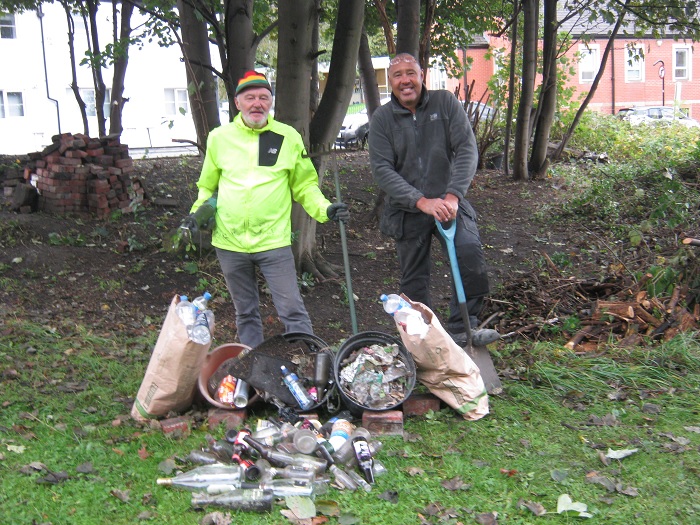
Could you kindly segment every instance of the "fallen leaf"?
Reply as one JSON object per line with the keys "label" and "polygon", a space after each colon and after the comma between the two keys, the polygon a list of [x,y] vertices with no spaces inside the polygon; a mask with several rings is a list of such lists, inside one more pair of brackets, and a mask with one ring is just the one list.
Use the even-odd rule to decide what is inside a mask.
{"label": "fallen leaf", "polygon": [[147,459],[151,455],[146,449],[145,445],[141,447],[138,452],[139,457],[143,460]]}
{"label": "fallen leaf", "polygon": [[469,483],[464,483],[462,479],[458,476],[457,476],[449,480],[442,481],[441,484],[445,489],[454,491],[457,490],[469,490],[473,485]]}
{"label": "fallen leaf", "polygon": [[287,509],[283,509],[279,511],[288,521],[295,525],[313,525],[311,518],[300,519],[296,517],[295,513],[291,510]]}
{"label": "fallen leaf", "polygon": [[555,469],[550,472],[550,474],[551,478],[555,481],[560,483],[567,479],[568,477],[568,470]]}
{"label": "fallen leaf", "polygon": [[503,474],[509,476],[507,477],[511,477],[517,474],[519,472],[515,469],[507,469],[501,468],[500,471]]}
{"label": "fallen leaf", "polygon": [[149,521],[155,517],[155,514],[151,512],[147,511],[143,511],[137,515],[137,519],[140,521]]}
{"label": "fallen leaf", "polygon": [[114,496],[118,499],[125,503],[129,502],[130,498],[129,495],[130,491],[128,490],[124,490],[114,489],[110,491],[110,494]]}
{"label": "fallen leaf", "polygon": [[326,516],[340,516],[340,509],[338,503],[334,501],[330,500],[316,500],[315,503],[317,512],[318,512]]}
{"label": "fallen leaf", "polygon": [[162,472],[167,475],[171,474],[177,467],[175,461],[171,458],[169,458],[158,464],[158,469]]}
{"label": "fallen leaf", "polygon": [[217,511],[205,515],[200,522],[201,525],[230,525],[233,523],[231,515],[227,513]]}
{"label": "fallen leaf", "polygon": [[93,466],[91,462],[86,462],[76,467],[76,471],[79,473],[88,474],[94,472]]}
{"label": "fallen leaf", "polygon": [[11,262],[14,264],[18,264],[22,262],[23,260],[23,258],[21,257],[16,257],[11,260]]}
{"label": "fallen leaf", "polygon": [[61,482],[65,481],[70,478],[64,470],[60,472],[50,472],[45,476],[36,480],[36,483],[41,484],[57,484]]}
{"label": "fallen leaf", "polygon": [[485,513],[479,514],[475,516],[475,520],[478,524],[483,525],[497,525],[497,512],[492,512],[490,513]]}
{"label": "fallen leaf", "polygon": [[407,474],[412,477],[419,476],[425,475],[425,471],[423,469],[416,467],[408,467],[406,470]]}
{"label": "fallen leaf", "polygon": [[689,432],[700,433],[700,427],[692,426],[691,426],[684,427],[684,429]]}
{"label": "fallen leaf", "polygon": [[441,506],[435,503],[431,503],[426,507],[424,508],[422,512],[427,515],[432,516],[436,516],[440,514],[443,510]]}
{"label": "fallen leaf", "polygon": [[628,486],[626,487],[621,484],[618,484],[615,488],[618,493],[632,497],[636,497],[640,494],[638,494],[638,490],[636,487]]}
{"label": "fallen leaf", "polygon": [[354,514],[342,512],[338,519],[339,525],[354,525],[360,522],[359,518],[357,518]]}
{"label": "fallen leaf", "polygon": [[18,454],[23,454],[26,449],[26,447],[17,445],[7,445],[7,450]]}
{"label": "fallen leaf", "polygon": [[383,499],[395,504],[397,504],[399,499],[399,495],[397,491],[389,490],[388,490],[377,496],[381,499]]}
{"label": "fallen leaf", "polygon": [[124,451],[121,450],[116,448],[112,448],[112,451],[119,455],[123,456],[125,454]]}
{"label": "fallen leaf", "polygon": [[609,448],[605,456],[606,458],[611,459],[616,459],[620,460],[629,456],[637,452],[639,449],[624,449],[615,451]]}
{"label": "fallen leaf", "polygon": [[607,477],[598,475],[595,471],[586,475],[586,481],[590,483],[599,484],[603,486],[610,492],[614,492],[616,489],[615,482]]}
{"label": "fallen leaf", "polygon": [[587,505],[580,502],[573,502],[571,498],[568,494],[563,494],[559,496],[557,504],[557,514],[564,514],[576,516],[584,518],[589,518],[593,516],[587,512]]}
{"label": "fallen leaf", "polygon": [[603,452],[599,450],[598,452],[598,456],[600,460],[605,466],[609,466],[611,463],[610,459],[606,457],[604,453]]}
{"label": "fallen leaf", "polygon": [[286,505],[295,515],[299,520],[309,519],[316,516],[316,508],[314,503],[309,497],[301,496],[290,496],[285,498]]}
{"label": "fallen leaf", "polygon": [[547,512],[543,505],[538,502],[533,502],[521,499],[518,503],[520,507],[524,507],[531,511],[534,515],[539,516],[545,515]]}

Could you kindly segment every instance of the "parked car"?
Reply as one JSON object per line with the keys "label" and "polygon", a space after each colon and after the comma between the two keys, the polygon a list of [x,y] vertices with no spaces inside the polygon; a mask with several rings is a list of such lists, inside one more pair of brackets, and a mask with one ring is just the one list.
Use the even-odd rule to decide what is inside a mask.
{"label": "parked car", "polygon": [[677,124],[689,127],[700,127],[700,123],[689,117],[679,109],[674,107],[658,106],[645,106],[630,108],[633,110],[622,118],[629,121],[631,125],[648,124]]}
{"label": "parked car", "polygon": [[622,108],[617,112],[616,116],[621,119],[624,120],[629,120],[629,118],[630,114],[634,113],[634,109],[632,108]]}
{"label": "parked car", "polygon": [[[367,110],[365,107],[360,112],[353,114],[348,114],[344,119],[336,139],[336,145],[346,148],[353,146],[362,149],[366,146],[369,132],[369,120]],[[380,100],[381,106],[392,100],[389,96]]]}

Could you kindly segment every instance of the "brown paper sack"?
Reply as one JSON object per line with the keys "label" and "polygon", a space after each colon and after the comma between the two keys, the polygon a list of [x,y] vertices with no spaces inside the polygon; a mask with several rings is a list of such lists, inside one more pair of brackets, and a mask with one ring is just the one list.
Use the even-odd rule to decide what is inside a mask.
{"label": "brown paper sack", "polygon": [[429,389],[432,393],[458,412],[465,420],[478,420],[489,413],[488,395],[478,367],[460,346],[456,344],[442,326],[432,311],[422,303],[410,301],[404,294],[400,295],[422,314],[423,318],[429,326],[426,336],[422,338],[418,335],[409,335],[397,321],[396,325],[403,343],[412,356],[417,368],[417,379]]}
{"label": "brown paper sack", "polygon": [[172,300],[142,382],[131,411],[131,417],[140,421],[166,416],[170,412],[180,412],[190,407],[194,397],[201,368],[211,344],[198,344],[190,340],[184,324],[177,314],[176,307],[180,297],[176,296]]}

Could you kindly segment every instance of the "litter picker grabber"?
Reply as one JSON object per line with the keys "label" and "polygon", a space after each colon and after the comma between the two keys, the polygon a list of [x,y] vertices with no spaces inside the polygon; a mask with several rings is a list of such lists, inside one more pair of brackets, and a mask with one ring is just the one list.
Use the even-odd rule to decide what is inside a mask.
{"label": "litter picker grabber", "polygon": [[[346,284],[350,314],[352,330],[353,335],[357,334],[358,330],[353,291],[352,286],[347,239],[345,229],[345,225],[343,221],[338,222],[340,231],[344,268],[346,280]],[[333,152],[332,157],[334,179],[336,191],[336,198],[338,203],[342,202],[340,187],[338,170],[337,155]]]}
{"label": "litter picker grabber", "polygon": [[436,220],[437,229],[446,242],[453,280],[465,329],[467,340],[464,350],[478,366],[488,394],[499,394],[502,390],[502,385],[488,350],[485,346],[473,347],[471,329],[465,293],[457,258],[454,241],[456,229],[456,220],[449,221],[449,226]]}
{"label": "litter picker grabber", "polygon": [[[358,333],[357,321],[355,309],[354,296],[352,288],[347,240],[345,229],[345,225],[343,221],[338,221],[340,233],[347,293],[353,335]],[[314,148],[313,152],[306,155],[305,158],[313,158],[327,155],[331,155],[332,161],[337,204],[342,202],[339,179],[337,157],[334,146],[323,144]]]}

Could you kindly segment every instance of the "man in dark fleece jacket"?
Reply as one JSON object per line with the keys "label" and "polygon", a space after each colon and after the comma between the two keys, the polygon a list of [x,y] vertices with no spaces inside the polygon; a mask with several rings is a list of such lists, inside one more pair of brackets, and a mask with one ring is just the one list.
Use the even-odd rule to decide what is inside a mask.
{"label": "man in dark fleece jacket", "polygon": [[[413,300],[421,302],[432,308],[429,293],[431,261],[431,239],[435,234],[446,252],[445,242],[436,229],[435,219],[441,222],[456,220],[455,247],[467,302],[471,327],[476,327],[484,298],[489,292],[488,276],[476,222],[476,214],[465,196],[476,171],[478,153],[474,136],[465,111],[454,95],[446,90],[428,91],[423,85],[423,73],[416,59],[408,54],[399,54],[390,61],[389,80],[392,90],[391,102],[378,108],[373,115],[369,135],[370,160],[374,178],[387,195],[380,223],[381,232],[395,239],[401,271],[400,291]],[[465,328],[454,288],[446,327],[458,344],[463,345],[466,341]],[[494,329],[472,330],[472,343],[482,347],[498,339],[499,335]]]}

